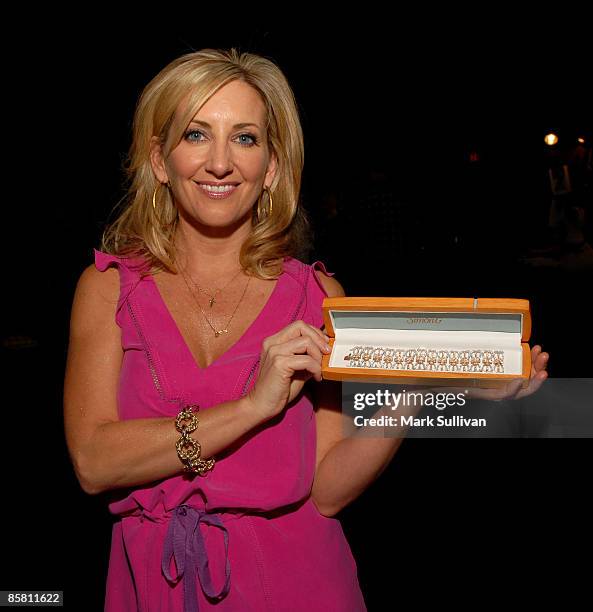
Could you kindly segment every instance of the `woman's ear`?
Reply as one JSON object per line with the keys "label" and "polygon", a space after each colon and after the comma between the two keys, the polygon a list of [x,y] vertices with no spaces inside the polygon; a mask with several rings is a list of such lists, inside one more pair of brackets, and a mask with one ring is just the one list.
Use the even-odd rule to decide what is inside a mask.
{"label": "woman's ear", "polygon": [[162,144],[160,140],[156,135],[151,138],[150,156],[150,160],[153,171],[158,181],[162,183],[168,183],[168,177],[162,151]]}
{"label": "woman's ear", "polygon": [[275,152],[272,148],[270,151],[270,159],[268,163],[267,169],[264,181],[264,185],[271,187],[275,177],[277,171],[278,165],[278,160]]}

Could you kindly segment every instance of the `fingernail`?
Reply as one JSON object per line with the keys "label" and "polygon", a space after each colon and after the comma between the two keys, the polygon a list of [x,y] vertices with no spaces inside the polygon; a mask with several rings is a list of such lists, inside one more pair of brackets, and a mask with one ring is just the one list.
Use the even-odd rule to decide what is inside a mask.
{"label": "fingernail", "polygon": [[331,352],[331,347],[327,344],[325,344],[324,348],[327,352]]}
{"label": "fingernail", "polygon": [[330,338],[327,334],[326,334],[324,332],[324,337],[325,337],[328,342]]}

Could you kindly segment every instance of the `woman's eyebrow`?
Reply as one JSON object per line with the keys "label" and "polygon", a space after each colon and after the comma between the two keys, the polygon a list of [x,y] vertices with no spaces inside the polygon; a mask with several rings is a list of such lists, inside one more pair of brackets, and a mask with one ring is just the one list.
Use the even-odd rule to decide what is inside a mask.
{"label": "woman's eyebrow", "polygon": [[[238,123],[233,126],[234,129],[242,128],[246,127],[251,126],[257,127],[259,130],[259,125],[258,125],[254,123]],[[194,119],[189,123],[192,123],[197,124],[206,127],[211,128],[211,125],[204,121]]]}

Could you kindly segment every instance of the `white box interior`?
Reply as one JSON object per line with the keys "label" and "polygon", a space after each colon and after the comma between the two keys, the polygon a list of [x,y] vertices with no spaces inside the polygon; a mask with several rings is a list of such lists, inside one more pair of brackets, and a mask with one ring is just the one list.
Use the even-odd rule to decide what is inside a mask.
{"label": "white box interior", "polygon": [[329,367],[349,367],[344,358],[354,346],[371,346],[406,350],[420,348],[442,350],[502,350],[504,355],[504,374],[522,374],[522,313],[439,312],[365,311],[329,311],[335,334],[335,340],[329,363]]}

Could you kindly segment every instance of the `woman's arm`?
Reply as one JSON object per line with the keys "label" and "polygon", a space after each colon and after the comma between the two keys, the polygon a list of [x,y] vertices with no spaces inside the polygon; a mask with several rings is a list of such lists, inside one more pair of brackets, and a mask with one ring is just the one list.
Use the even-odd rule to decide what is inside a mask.
{"label": "woman's arm", "polygon": [[[382,473],[393,457],[402,441],[403,437],[366,437],[364,428],[356,434],[352,422],[352,417],[342,414],[341,397],[341,383],[336,381],[324,381],[314,384],[317,440],[316,470],[311,496],[320,513],[329,517],[334,515],[354,500]],[[341,284],[334,278],[321,273],[319,277],[329,297],[338,297],[346,295]],[[417,410],[412,407],[409,411],[413,413]]]}
{"label": "woman's arm", "polygon": [[[113,268],[101,273],[90,265],[80,277],[74,297],[71,317],[69,346],[64,388],[64,412],[66,440],[77,477],[84,491],[90,494],[96,494],[111,489],[145,484],[181,473],[183,469],[174,445],[181,435],[175,428],[175,418],[151,418],[119,421],[116,395],[123,354],[121,343],[121,332],[115,321],[116,306],[119,295],[119,272]],[[199,428],[191,435],[200,441],[204,460],[215,455],[262,422],[261,417],[250,410],[245,398],[213,406],[199,415]]]}
{"label": "woman's arm", "polygon": [[[373,427],[374,436],[369,433],[369,429],[363,427],[357,432],[353,426],[352,417],[342,414],[340,383],[335,381],[325,381],[315,384],[316,423],[317,431],[317,452],[315,476],[311,494],[313,500],[320,513],[329,517],[333,516],[357,498],[385,469],[397,451],[403,439],[406,427]],[[398,416],[416,414],[422,406],[412,404],[402,409],[398,409]],[[382,415],[390,416],[390,408],[384,407],[372,416],[376,419]],[[385,429],[389,431],[389,437],[374,437]]]}
{"label": "woman's arm", "polygon": [[[312,499],[321,514],[330,517],[357,498],[382,472],[394,455],[401,442],[401,438],[353,438],[352,419],[342,413],[341,383],[336,381],[324,381],[314,385],[317,440],[316,465],[315,476],[311,494]],[[336,279],[320,273],[319,277],[329,297],[338,297],[345,296],[344,289]]]}

